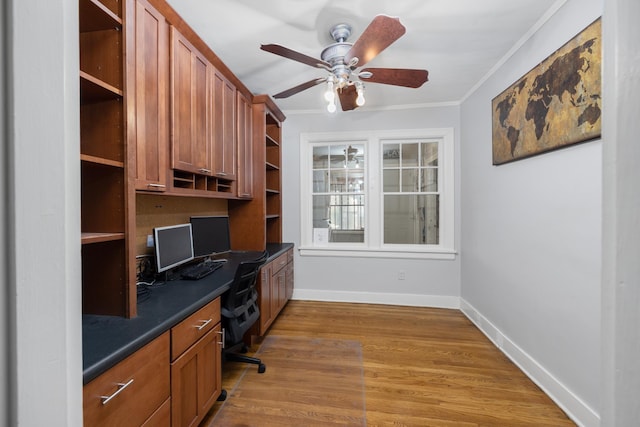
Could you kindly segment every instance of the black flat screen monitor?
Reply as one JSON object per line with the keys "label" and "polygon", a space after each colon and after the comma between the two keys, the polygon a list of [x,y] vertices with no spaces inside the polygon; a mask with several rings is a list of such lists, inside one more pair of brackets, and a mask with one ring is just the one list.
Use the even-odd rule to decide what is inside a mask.
{"label": "black flat screen monitor", "polygon": [[193,238],[194,252],[196,257],[203,257],[218,253],[223,253],[231,251],[230,239],[229,216],[192,216],[190,219],[193,231]]}
{"label": "black flat screen monitor", "polygon": [[194,253],[191,224],[180,224],[170,226],[154,228],[154,236],[157,272],[162,272],[185,263],[194,259]]}

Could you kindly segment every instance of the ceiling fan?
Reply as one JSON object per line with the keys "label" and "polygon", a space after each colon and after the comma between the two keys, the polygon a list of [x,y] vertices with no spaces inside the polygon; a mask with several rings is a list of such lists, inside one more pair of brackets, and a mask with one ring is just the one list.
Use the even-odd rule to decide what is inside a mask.
{"label": "ceiling fan", "polygon": [[328,103],[328,112],[336,111],[335,98],[337,93],[343,111],[352,110],[364,104],[364,82],[386,84],[414,88],[422,86],[428,79],[428,70],[391,68],[366,68],[358,70],[407,32],[397,17],[384,15],[377,15],[354,43],[346,42],[352,31],[351,25],[343,23],[333,26],[330,32],[332,39],[336,42],[323,49],[320,60],[276,44],[261,45],[262,50],[318,68],[326,69],[329,75],[311,80],[274,95],[276,99],[286,98],[322,83],[326,83],[327,87],[325,98]]}

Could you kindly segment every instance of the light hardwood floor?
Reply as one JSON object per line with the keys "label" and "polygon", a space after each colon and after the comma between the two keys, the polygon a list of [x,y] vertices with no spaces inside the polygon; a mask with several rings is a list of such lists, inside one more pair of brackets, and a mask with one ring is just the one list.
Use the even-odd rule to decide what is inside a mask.
{"label": "light hardwood floor", "polygon": [[[571,426],[576,425],[458,310],[360,304],[290,301],[270,330],[269,335],[311,337],[356,340],[362,344],[367,426]],[[242,364],[230,363],[223,365],[223,389],[232,390],[246,367]],[[202,425],[215,425],[210,422],[221,403],[217,403]],[[274,397],[279,393],[273,390]]]}

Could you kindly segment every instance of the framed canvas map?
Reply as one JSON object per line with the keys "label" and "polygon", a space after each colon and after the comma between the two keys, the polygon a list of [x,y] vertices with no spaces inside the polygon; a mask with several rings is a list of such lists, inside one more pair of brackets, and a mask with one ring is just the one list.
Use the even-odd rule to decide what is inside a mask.
{"label": "framed canvas map", "polygon": [[602,48],[601,20],[598,19],[567,43],[492,100],[493,164],[498,165],[599,137],[601,133],[601,55]]}

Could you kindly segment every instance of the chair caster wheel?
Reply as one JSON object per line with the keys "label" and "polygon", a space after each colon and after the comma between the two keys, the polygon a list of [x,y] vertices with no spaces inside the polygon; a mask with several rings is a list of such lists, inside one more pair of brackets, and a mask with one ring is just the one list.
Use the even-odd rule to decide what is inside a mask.
{"label": "chair caster wheel", "polygon": [[227,391],[223,389],[217,399],[217,401],[225,401],[227,397]]}
{"label": "chair caster wheel", "polygon": [[266,371],[266,367],[263,363],[259,364],[258,369],[258,373],[264,373]]}

